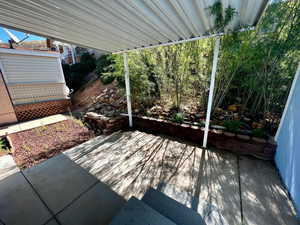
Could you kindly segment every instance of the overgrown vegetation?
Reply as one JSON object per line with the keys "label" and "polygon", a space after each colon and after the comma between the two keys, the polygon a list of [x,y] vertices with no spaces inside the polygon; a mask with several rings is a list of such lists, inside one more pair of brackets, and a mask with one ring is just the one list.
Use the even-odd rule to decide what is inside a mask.
{"label": "overgrown vegetation", "polygon": [[241,124],[241,122],[237,120],[228,120],[223,123],[223,124],[226,129],[227,130],[231,132],[236,133],[240,130]]}
{"label": "overgrown vegetation", "polygon": [[0,139],[0,156],[3,155],[8,154],[10,152],[10,148],[11,148],[9,143],[7,139],[8,138],[3,137],[1,138]]}
{"label": "overgrown vegetation", "polygon": [[[221,45],[215,90],[213,109],[213,124],[224,125],[224,120],[237,120],[249,125],[246,129],[260,129],[252,131],[254,136],[262,136],[262,132],[275,133],[300,57],[300,1],[285,1],[270,5],[261,22],[257,25],[257,29],[240,32],[231,31],[230,34],[221,37]],[[160,106],[159,116],[172,118],[174,108],[179,113],[184,113],[187,118],[193,122],[199,122],[205,118],[206,106],[214,43],[214,38],[198,41],[129,53],[129,61],[130,77],[133,107],[137,110],[148,115],[154,115],[150,108],[154,106]],[[97,61],[97,73],[103,82],[107,83],[117,80],[120,86],[124,88],[124,81],[123,60],[121,55],[106,55]],[[215,28],[206,32],[230,31],[230,23],[236,15],[236,10],[230,6],[224,10],[220,1],[216,3],[207,9],[215,16]],[[239,28],[248,28],[246,23]]]}
{"label": "overgrown vegetation", "polygon": [[172,120],[177,123],[183,123],[184,119],[184,115],[181,113],[176,113],[175,115],[174,113]]}
{"label": "overgrown vegetation", "polygon": [[89,73],[95,70],[96,66],[96,60],[93,56],[88,53],[84,53],[80,58],[80,63],[76,63],[71,65],[67,64],[62,64],[64,74],[67,86],[75,91],[79,89],[81,87],[87,82],[87,78],[86,78]]}

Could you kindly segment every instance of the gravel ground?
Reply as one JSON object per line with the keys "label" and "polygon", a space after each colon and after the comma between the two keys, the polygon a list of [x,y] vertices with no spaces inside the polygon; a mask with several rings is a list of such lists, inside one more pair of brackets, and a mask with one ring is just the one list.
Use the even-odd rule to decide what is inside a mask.
{"label": "gravel ground", "polygon": [[27,168],[31,167],[56,155],[63,151],[86,141],[94,137],[94,133],[86,128],[79,120],[73,120],[68,120],[49,125],[43,126],[29,130],[21,132],[8,135],[12,146],[12,155],[15,161],[20,168]]}

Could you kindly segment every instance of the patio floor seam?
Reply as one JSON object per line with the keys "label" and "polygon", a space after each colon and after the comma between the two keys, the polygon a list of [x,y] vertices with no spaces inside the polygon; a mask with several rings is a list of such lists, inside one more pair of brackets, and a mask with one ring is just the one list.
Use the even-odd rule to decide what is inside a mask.
{"label": "patio floor seam", "polygon": [[81,193],[76,197],[62,209],[58,211],[58,212],[54,214],[55,218],[56,218],[57,215],[61,213],[66,209],[69,207],[75,202],[79,199],[85,194],[98,184],[100,181],[98,180],[90,186],[84,191]]}
{"label": "patio floor seam", "polygon": [[27,178],[23,172],[24,171],[20,171],[20,172],[25,179],[28,183],[32,189],[39,199],[47,209],[51,215],[52,217],[47,220],[44,224],[45,224],[51,220],[53,219],[59,224],[57,225],[62,225],[58,219],[56,217],[54,213],[49,207],[45,201],[43,200],[41,196],[38,192],[34,187],[33,185]]}
{"label": "patio floor seam", "polygon": [[242,196],[241,183],[240,168],[240,156],[237,155],[237,165],[238,179],[239,189],[240,205],[241,220],[241,224],[243,225],[244,223],[243,207]]}
{"label": "patio floor seam", "polygon": [[2,225],[6,225],[1,219],[0,217],[0,224]]}

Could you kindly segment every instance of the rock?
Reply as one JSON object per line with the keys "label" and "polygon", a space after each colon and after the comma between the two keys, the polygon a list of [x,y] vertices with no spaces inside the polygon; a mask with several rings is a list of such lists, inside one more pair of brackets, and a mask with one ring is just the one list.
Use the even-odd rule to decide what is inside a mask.
{"label": "rock", "polygon": [[226,136],[230,137],[234,137],[236,135],[233,133],[225,131],[223,134]]}
{"label": "rock", "polygon": [[246,122],[250,122],[251,120],[251,119],[247,117],[243,117],[243,120]]}
{"label": "rock", "polygon": [[239,103],[241,103],[242,99],[240,97],[236,97],[236,101]]}
{"label": "rock", "polygon": [[250,136],[246,135],[239,134],[236,136],[240,139],[245,140],[250,140]]}
{"label": "rock", "polygon": [[240,106],[240,105],[235,104],[233,105],[229,105],[227,109],[228,110],[232,112],[237,112]]}
{"label": "rock", "polygon": [[224,126],[214,125],[209,126],[214,129],[222,130],[226,130],[226,128]]}
{"label": "rock", "polygon": [[102,107],[102,103],[99,102],[95,104],[94,107],[97,111],[98,110]]}
{"label": "rock", "polygon": [[240,118],[238,113],[234,113],[233,116],[234,120],[239,120]]}
{"label": "rock", "polygon": [[223,132],[223,130],[219,129],[213,129],[212,132],[218,134],[222,134]]}
{"label": "rock", "polygon": [[86,111],[90,112],[95,111],[95,108],[93,107],[91,107]]}
{"label": "rock", "polygon": [[201,118],[201,115],[199,114],[195,114],[194,117],[197,121],[198,120]]}
{"label": "rock", "polygon": [[257,129],[262,128],[265,126],[261,123],[253,122],[252,124],[252,128]]}
{"label": "rock", "polygon": [[101,115],[98,114],[94,112],[89,112],[85,114],[84,118],[95,119],[97,120]]}
{"label": "rock", "polygon": [[252,140],[257,142],[260,143],[266,143],[268,142],[264,139],[255,137],[252,137]]}
{"label": "rock", "polygon": [[224,110],[223,109],[218,107],[218,108],[215,109],[216,113],[223,113]]}
{"label": "rock", "polygon": [[246,130],[242,129],[239,131],[240,134],[245,135],[251,135],[252,132],[250,130]]}

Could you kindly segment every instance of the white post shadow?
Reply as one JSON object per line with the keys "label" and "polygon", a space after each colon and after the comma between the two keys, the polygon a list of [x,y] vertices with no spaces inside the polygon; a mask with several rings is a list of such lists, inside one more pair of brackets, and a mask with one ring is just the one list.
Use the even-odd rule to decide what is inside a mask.
{"label": "white post shadow", "polygon": [[214,49],[213,63],[211,76],[209,92],[208,103],[206,117],[205,126],[205,130],[203,140],[203,147],[206,148],[207,146],[208,130],[209,132],[210,119],[212,106],[214,93],[215,80],[217,68],[219,51],[220,45],[220,39],[219,35],[216,39]]}
{"label": "white post shadow", "polygon": [[127,107],[129,122],[129,127],[131,127],[133,126],[132,115],[131,101],[130,86],[129,75],[128,60],[127,53],[123,53],[124,63],[125,78],[126,94],[127,103]]}

